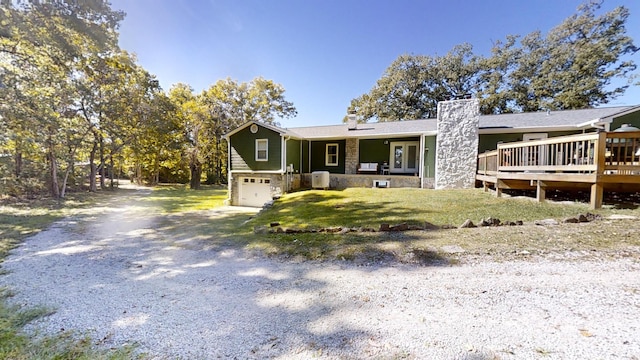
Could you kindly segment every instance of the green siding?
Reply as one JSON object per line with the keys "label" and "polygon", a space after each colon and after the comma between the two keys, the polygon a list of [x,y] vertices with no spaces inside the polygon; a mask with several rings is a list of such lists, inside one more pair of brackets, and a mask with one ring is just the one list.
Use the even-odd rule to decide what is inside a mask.
{"label": "green siding", "polygon": [[381,164],[386,161],[386,162],[390,163],[390,143],[393,142],[414,141],[419,142],[419,137],[407,137],[403,138],[370,139],[363,139],[359,140],[359,163],[371,163],[375,162]]}
{"label": "green siding", "polygon": [[302,140],[301,143],[301,149],[302,163],[301,170],[302,168],[302,173],[310,173],[309,152],[309,146],[310,142],[307,140]]}
{"label": "green siding", "polygon": [[[346,140],[332,140],[330,141],[315,141],[311,142],[311,167],[310,172],[317,171],[329,171],[330,173],[343,174],[345,173],[345,152]],[[326,144],[338,144],[338,166],[325,166]]]}
{"label": "green siding", "polygon": [[381,164],[386,161],[388,162],[390,154],[389,142],[386,144],[383,143],[387,140],[381,139],[360,139],[359,142],[359,163],[376,163]]}
{"label": "green siding", "polygon": [[435,167],[436,145],[436,135],[432,136],[425,136],[425,153],[423,158],[424,160],[424,178],[431,178],[435,177]]}
{"label": "green siding", "polygon": [[[256,134],[251,133],[248,126],[230,137],[231,151],[231,170],[250,170],[254,171],[265,170],[277,170],[281,169],[282,146],[280,134],[272,130],[259,126]],[[256,139],[268,139],[268,161],[255,161],[255,153]]]}
{"label": "green siding", "polygon": [[[504,134],[481,134],[479,137],[479,153],[483,153],[489,151],[497,149],[497,144],[501,142],[504,143],[514,142],[518,141],[522,141],[523,137],[523,133],[506,133]],[[568,131],[546,132],[548,135],[548,137],[553,137],[570,135],[583,133],[583,130],[577,130],[575,131]],[[545,133],[544,131],[539,133]],[[534,133],[532,132],[526,132],[529,133]]]}
{"label": "green siding", "polygon": [[291,139],[286,141],[286,165],[293,164],[294,172],[301,172],[301,140],[295,140]]}
{"label": "green siding", "polygon": [[619,117],[614,119],[612,122],[610,129],[612,131],[617,129],[621,127],[622,124],[629,124],[637,128],[640,128],[640,111],[636,111],[636,112]]}

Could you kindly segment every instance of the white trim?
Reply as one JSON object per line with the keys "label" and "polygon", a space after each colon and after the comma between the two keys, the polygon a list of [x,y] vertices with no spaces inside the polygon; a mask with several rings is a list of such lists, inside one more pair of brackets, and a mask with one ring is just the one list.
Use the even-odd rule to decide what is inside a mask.
{"label": "white trim", "polygon": [[[327,143],[325,147],[325,166],[339,166],[339,143]],[[335,163],[330,163],[329,160],[329,147],[331,146],[335,146],[336,150],[335,156],[336,160]]]}
{"label": "white trim", "polygon": [[579,130],[576,126],[572,126],[554,127],[544,126],[546,127],[539,127],[517,128],[479,128],[479,135],[498,134],[518,134],[523,133],[546,132],[571,131]]}
{"label": "white trim", "polygon": [[[260,162],[264,162],[268,161],[269,157],[269,153],[268,149],[269,147],[269,143],[267,138],[262,138],[258,139],[255,139],[255,161]],[[265,158],[260,158],[259,155],[259,151],[260,151],[259,147],[259,143],[260,143],[263,142],[266,144],[264,151],[265,151]]]}
{"label": "white trim", "polygon": [[548,133],[541,132],[539,133],[524,133],[523,136],[523,141],[539,140],[548,138]]}
{"label": "white trim", "polygon": [[[389,169],[390,173],[406,173],[419,171],[420,167],[420,160],[424,157],[419,153],[420,147],[420,141],[391,141],[389,145]],[[418,158],[413,160],[416,162],[417,168],[407,168],[409,160],[408,156],[410,152],[406,149],[411,146],[415,146],[416,156]],[[395,168],[395,151],[394,147],[398,146],[402,146],[402,161],[401,168]]]}
{"label": "white trim", "polygon": [[418,175],[420,179],[420,188],[423,188],[424,182],[423,180],[424,176],[424,164],[426,160],[425,151],[425,136],[421,136],[420,139],[419,154],[419,171]]}

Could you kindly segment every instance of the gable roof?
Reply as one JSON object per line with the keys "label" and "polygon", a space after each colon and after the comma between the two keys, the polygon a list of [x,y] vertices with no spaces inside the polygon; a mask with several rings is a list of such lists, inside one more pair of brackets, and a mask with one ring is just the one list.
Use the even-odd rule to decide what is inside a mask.
{"label": "gable roof", "polygon": [[306,139],[324,139],[361,138],[371,138],[391,136],[408,136],[428,134],[430,133],[435,134],[437,130],[437,119],[423,119],[421,120],[412,120],[392,122],[383,122],[358,124],[356,129],[350,130],[348,124],[322,126],[302,127],[291,128],[291,131]]}
{"label": "gable roof", "polygon": [[640,106],[623,106],[619,107],[612,107],[574,110],[570,110],[543,112],[536,112],[518,113],[494,115],[481,115],[479,125],[480,133],[484,133],[513,132],[514,129],[521,130],[541,130],[545,129],[562,130],[569,130],[579,128],[587,128],[597,123],[610,123],[614,118],[640,109]]}
{"label": "gable roof", "polygon": [[233,135],[254,124],[269,129],[282,135],[287,135],[297,137],[295,134],[288,130],[277,126],[260,122],[254,121],[250,121],[243,124],[237,128],[231,131],[223,136],[228,139],[229,137]]}
{"label": "gable roof", "polygon": [[[625,106],[543,112],[534,112],[493,115],[481,115],[479,121],[479,134],[526,132],[557,131],[573,130],[593,127],[598,124],[611,123],[614,118],[640,110],[640,106]],[[377,138],[395,136],[435,135],[437,131],[437,118],[426,119],[358,124],[356,129],[349,130],[349,124],[301,127],[287,129],[251,120],[225,135],[227,138],[253,124],[270,129],[282,135],[300,139],[318,140],[325,139],[366,138]]]}

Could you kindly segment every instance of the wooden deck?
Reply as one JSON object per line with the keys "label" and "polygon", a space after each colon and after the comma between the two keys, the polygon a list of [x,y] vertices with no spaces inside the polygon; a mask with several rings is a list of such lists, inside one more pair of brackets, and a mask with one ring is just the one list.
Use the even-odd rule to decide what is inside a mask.
{"label": "wooden deck", "polygon": [[491,184],[495,187],[497,196],[500,196],[503,189],[518,189],[537,190],[537,198],[540,202],[545,200],[546,189],[573,190],[590,189],[590,204],[593,209],[602,207],[603,195],[605,191],[627,192],[640,192],[640,130],[632,132],[609,132],[591,133],[538,140],[499,144],[497,150],[487,152],[479,155],[476,179],[482,183],[486,190]]}

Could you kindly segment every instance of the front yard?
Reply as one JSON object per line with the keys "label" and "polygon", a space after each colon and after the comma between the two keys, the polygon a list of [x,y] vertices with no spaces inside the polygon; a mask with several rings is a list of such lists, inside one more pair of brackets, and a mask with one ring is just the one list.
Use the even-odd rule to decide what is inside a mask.
{"label": "front yard", "polygon": [[[516,259],[543,258],[551,260],[577,260],[595,258],[640,258],[640,221],[638,208],[621,210],[603,209],[596,212],[602,219],[584,223],[561,223],[557,225],[534,225],[535,220],[552,218],[560,221],[589,211],[586,204],[548,202],[541,204],[525,198],[497,198],[480,190],[443,191],[412,189],[375,189],[355,188],[342,191],[303,191],[285,195],[271,207],[255,215],[222,207],[227,189],[214,187],[192,192],[181,186],[162,186],[153,190],[147,189],[141,191],[121,189],[113,193],[100,193],[91,197],[79,196],[61,205],[51,202],[20,204],[6,202],[0,206],[0,263],[11,248],[29,236],[45,228],[54,221],[69,216],[88,221],[78,224],[76,232],[91,234],[92,219],[100,217],[107,209],[131,202],[155,219],[154,228],[157,238],[178,246],[195,246],[213,250],[242,250],[255,254],[307,260],[352,261],[358,264],[386,264],[398,262],[427,266],[434,265],[456,266],[460,263],[486,260],[505,261]],[[0,347],[0,358],[132,358],[132,349],[127,347],[107,352],[93,350],[96,343],[88,339],[76,340],[67,334],[36,340],[22,333],[23,326],[34,319],[49,314],[51,309],[22,310],[8,305],[4,298],[11,296],[10,289],[0,292],[0,336],[5,347]],[[427,229],[410,231],[368,232],[360,231],[285,233],[286,229],[361,228],[379,229],[381,224],[395,224],[405,223]],[[525,225],[457,229],[467,218],[476,223],[487,217],[508,221],[523,221]],[[609,220],[610,215],[629,215],[637,219]]]}

